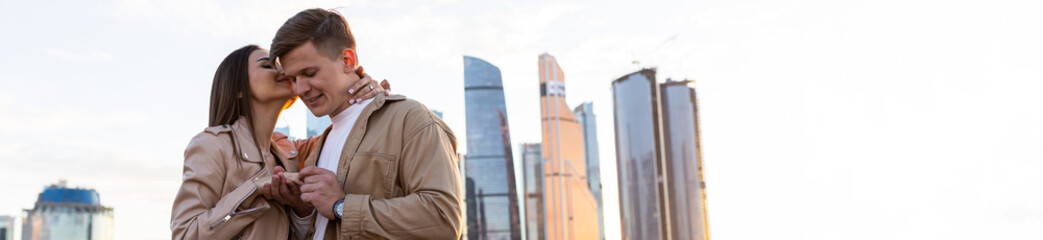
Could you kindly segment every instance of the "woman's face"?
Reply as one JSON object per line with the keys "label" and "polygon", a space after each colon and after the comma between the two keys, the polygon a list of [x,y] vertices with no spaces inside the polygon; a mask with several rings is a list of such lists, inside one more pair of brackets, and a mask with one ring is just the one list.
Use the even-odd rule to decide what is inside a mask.
{"label": "woman's face", "polygon": [[296,97],[289,78],[277,79],[277,71],[273,62],[268,58],[269,52],[265,49],[259,49],[252,52],[248,60],[248,70],[250,90],[253,103],[265,104],[278,102],[280,104],[284,104]]}

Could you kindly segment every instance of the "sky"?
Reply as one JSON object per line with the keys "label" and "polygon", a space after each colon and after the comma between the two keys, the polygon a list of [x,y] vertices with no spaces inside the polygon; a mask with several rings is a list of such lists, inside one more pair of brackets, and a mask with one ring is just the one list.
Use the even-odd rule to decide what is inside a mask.
{"label": "sky", "polygon": [[[479,57],[501,68],[513,144],[540,142],[537,57],[544,52],[555,56],[564,72],[569,106],[592,100],[597,114],[607,239],[619,238],[618,202],[610,81],[646,67],[657,67],[659,78],[692,79],[698,95],[710,232],[715,239],[1043,239],[1043,112],[1043,17],[1039,1],[964,1],[892,0],[876,1],[754,0],[656,1],[162,1],[102,0],[98,1],[0,1],[0,70],[0,193],[0,215],[17,215],[32,205],[45,186],[67,178],[70,185],[97,189],[103,204],[115,208],[116,239],[169,239],[169,211],[180,181],[183,152],[190,138],[205,128],[210,86],[216,65],[231,51],[249,43],[267,47],[276,29],[291,15],[306,8],[337,8],[349,22],[357,39],[360,64],[374,77],[391,81],[392,89],[440,111],[465,147],[462,55]],[[290,126],[294,134],[303,135],[306,109],[300,103],[283,113],[278,126]]]}

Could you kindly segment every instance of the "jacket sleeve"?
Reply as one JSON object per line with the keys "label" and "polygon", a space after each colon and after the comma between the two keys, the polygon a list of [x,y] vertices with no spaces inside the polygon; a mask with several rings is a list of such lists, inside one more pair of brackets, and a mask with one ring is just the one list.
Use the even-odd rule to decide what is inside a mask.
{"label": "jacket sleeve", "polygon": [[298,159],[299,169],[303,169],[304,167],[305,161],[309,156],[314,148],[317,148],[320,143],[318,141],[320,136],[313,136],[305,139],[301,139],[293,140],[294,147],[296,148],[297,154],[296,158]]}
{"label": "jacket sleeve", "polygon": [[[461,223],[463,219],[461,208],[462,190],[459,173],[456,165],[455,142],[442,126],[433,122],[405,136],[399,172],[401,183],[408,196],[388,199],[374,199],[367,195],[349,194],[345,196],[341,223],[340,234],[344,238],[360,236],[372,238],[405,239],[458,239],[461,233]],[[394,232],[388,229],[407,229]]]}
{"label": "jacket sleeve", "polygon": [[191,141],[185,152],[185,160],[183,170],[183,180],[174,201],[171,217],[171,223],[172,239],[231,239],[245,227],[261,216],[264,211],[270,208],[267,201],[262,200],[252,201],[260,192],[257,188],[254,179],[249,179],[238,185],[233,191],[223,195],[221,191],[227,169],[225,165],[227,155],[222,153],[221,145],[217,136],[206,133],[202,133]]}

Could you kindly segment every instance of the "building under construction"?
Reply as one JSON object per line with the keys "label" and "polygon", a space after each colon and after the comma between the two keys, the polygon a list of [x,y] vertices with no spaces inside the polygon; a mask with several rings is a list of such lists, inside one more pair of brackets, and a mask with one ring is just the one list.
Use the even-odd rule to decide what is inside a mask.
{"label": "building under construction", "polygon": [[48,186],[40,193],[33,209],[26,209],[23,221],[23,228],[22,239],[27,240],[75,239],[94,240],[106,240],[114,238],[113,209],[100,204],[99,194],[94,189],[72,188],[66,187],[66,182],[63,180],[56,184]]}
{"label": "building under construction", "polygon": [[669,81],[660,84],[655,79],[656,69],[643,69],[612,81],[614,109],[619,196],[622,239],[628,240],[643,239],[689,239],[698,240],[709,239],[706,209],[705,183],[703,173],[696,96],[690,81]]}

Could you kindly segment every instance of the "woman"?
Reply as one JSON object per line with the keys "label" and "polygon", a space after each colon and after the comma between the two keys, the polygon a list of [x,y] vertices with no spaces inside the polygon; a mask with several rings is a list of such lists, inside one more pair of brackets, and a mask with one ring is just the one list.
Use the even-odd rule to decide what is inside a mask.
{"label": "woman", "polygon": [[[269,181],[276,167],[289,172],[299,172],[295,146],[285,135],[273,132],[279,114],[297,99],[289,79],[279,77],[275,65],[268,57],[268,51],[255,45],[248,45],[232,52],[220,64],[215,74],[211,95],[209,118],[209,127],[194,137],[186,148],[183,172],[183,182],[174,201],[171,218],[171,230],[175,239],[224,239],[241,238],[288,239],[292,237],[288,213],[290,209],[304,217],[313,211],[307,204],[292,204],[285,206],[262,196],[262,188]],[[356,99],[367,99],[386,91],[367,75],[362,74],[360,69],[359,74],[364,77],[353,86],[349,92],[355,92]]]}

